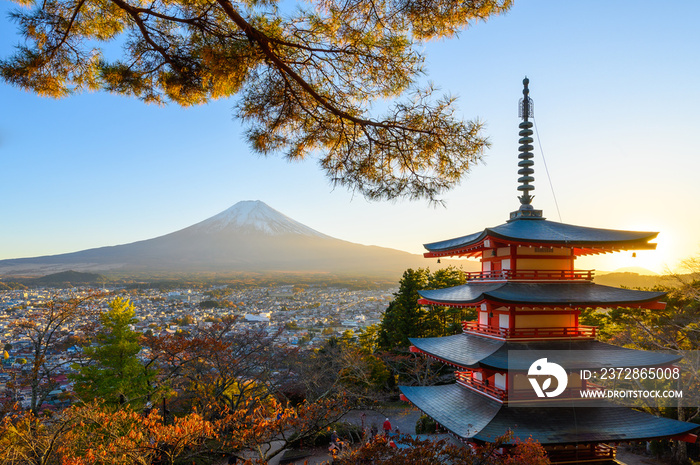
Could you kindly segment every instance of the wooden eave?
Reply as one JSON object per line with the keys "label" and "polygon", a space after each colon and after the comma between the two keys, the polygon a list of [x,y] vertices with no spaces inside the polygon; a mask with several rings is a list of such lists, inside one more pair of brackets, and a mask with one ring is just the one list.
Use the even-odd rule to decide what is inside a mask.
{"label": "wooden eave", "polygon": [[[439,251],[428,252],[424,253],[424,258],[457,257],[473,258],[482,256],[484,250],[510,246],[539,247],[569,248],[573,249],[574,256],[579,256],[594,255],[631,250],[656,250],[657,243],[641,242],[590,244],[571,244],[564,242],[532,242],[509,240],[495,236],[487,236],[477,242],[461,247]],[[486,248],[484,244],[486,240],[492,240],[492,246]],[[541,258],[548,258],[544,254]]]}
{"label": "wooden eave", "polygon": [[643,308],[653,310],[664,310],[666,307],[666,303],[658,300],[644,302],[600,304],[592,303],[575,304],[551,303],[538,303],[536,306],[531,303],[523,304],[489,298],[482,299],[474,302],[456,302],[448,303],[436,301],[424,298],[421,298],[416,302],[420,305],[430,305],[459,308],[466,308],[479,307],[483,304],[494,304],[502,306],[517,306],[523,308],[529,308],[533,309],[538,308],[564,309],[599,308]]}

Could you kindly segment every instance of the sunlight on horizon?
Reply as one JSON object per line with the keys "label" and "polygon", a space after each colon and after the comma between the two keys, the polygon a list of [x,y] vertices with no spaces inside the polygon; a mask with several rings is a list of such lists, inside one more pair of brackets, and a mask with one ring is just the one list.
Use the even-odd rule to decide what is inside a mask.
{"label": "sunlight on horizon", "polygon": [[[700,11],[700,2],[685,4],[683,15],[671,8],[659,9],[655,3],[599,2],[604,11],[570,2],[516,1],[509,13],[475,25],[456,38],[426,44],[426,81],[433,82],[447,94],[460,97],[458,116],[483,121],[491,144],[482,163],[473,166],[462,184],[443,196],[447,206],[438,210],[421,201],[369,202],[354,193],[329,184],[313,161],[289,164],[281,158],[256,156],[246,144],[244,124],[232,118],[232,99],[191,108],[147,106],[137,100],[102,92],[80,94],[59,100],[42,98],[6,84],[0,86],[0,99],[9,110],[0,114],[0,135],[4,164],[4,228],[0,259],[37,257],[132,243],[166,235],[201,221],[244,199],[260,199],[282,213],[322,233],[348,242],[392,248],[422,255],[422,244],[466,235],[504,223],[517,204],[518,100],[522,95],[522,79],[527,74],[536,114],[535,173],[535,207],[555,222],[560,208],[563,223],[597,228],[659,232],[657,251],[618,252],[577,259],[576,268],[607,271],[636,266],[661,274],[678,270],[682,260],[700,256],[700,216],[694,214],[700,191],[697,180],[700,164],[694,133],[700,122],[696,104],[700,97],[700,60],[693,60],[700,34],[694,19]],[[4,16],[0,21],[0,57],[8,57],[17,41],[16,27]],[[7,13],[12,3],[0,1],[0,11]],[[550,176],[557,202],[547,182]]]}

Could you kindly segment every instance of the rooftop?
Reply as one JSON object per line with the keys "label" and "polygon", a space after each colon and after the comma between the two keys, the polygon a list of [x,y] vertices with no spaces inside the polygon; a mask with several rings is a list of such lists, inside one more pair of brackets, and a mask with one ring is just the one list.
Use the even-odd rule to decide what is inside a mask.
{"label": "rooftop", "polygon": [[646,232],[593,228],[556,222],[543,219],[521,218],[491,228],[487,228],[482,231],[459,237],[423,245],[429,251],[423,255],[427,257],[434,257],[460,255],[467,256],[479,256],[484,249],[510,245],[554,246],[572,247],[576,256],[612,252],[624,250],[634,250],[655,249],[657,244],[648,242],[656,238],[659,232]]}
{"label": "rooftop", "polygon": [[507,304],[516,304],[523,307],[531,306],[571,307],[584,306],[599,307],[622,306],[639,306],[649,308],[663,308],[663,304],[659,304],[658,300],[664,296],[665,292],[656,292],[625,289],[595,284],[587,281],[578,282],[542,283],[506,281],[508,282],[469,282],[463,285],[440,289],[419,291],[422,304],[433,304],[451,306],[473,306],[486,301]]}
{"label": "rooftop", "polygon": [[415,406],[434,419],[445,428],[461,438],[488,442],[512,429],[514,433],[513,442],[518,439],[525,440],[530,437],[544,445],[629,441],[646,440],[681,435],[697,429],[699,425],[655,416],[627,408],[618,408],[611,404],[607,406],[547,407],[509,407],[456,384],[437,386],[400,387],[403,395]]}
{"label": "rooftop", "polygon": [[574,339],[558,341],[521,342],[491,339],[471,334],[459,334],[451,336],[428,338],[410,338],[410,342],[416,350],[456,367],[473,368],[481,367],[502,370],[516,370],[527,371],[531,362],[524,363],[519,357],[509,364],[509,351],[555,351],[560,356],[559,363],[573,369],[581,369],[598,368],[603,366],[626,367],[651,367],[668,365],[680,359],[678,355],[624,348],[594,340],[578,340]]}

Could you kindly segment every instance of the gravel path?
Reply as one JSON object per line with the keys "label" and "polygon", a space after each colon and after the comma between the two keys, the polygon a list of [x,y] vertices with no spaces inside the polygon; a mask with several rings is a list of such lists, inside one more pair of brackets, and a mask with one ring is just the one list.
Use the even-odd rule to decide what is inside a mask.
{"label": "gravel path", "polygon": [[623,465],[665,465],[665,462],[660,461],[656,459],[646,456],[637,454],[627,450],[625,447],[619,447],[617,451],[616,459]]}

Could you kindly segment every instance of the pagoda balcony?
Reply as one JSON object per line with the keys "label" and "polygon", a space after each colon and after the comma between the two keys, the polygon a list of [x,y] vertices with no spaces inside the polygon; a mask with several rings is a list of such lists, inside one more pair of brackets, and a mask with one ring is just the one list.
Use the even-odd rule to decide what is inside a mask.
{"label": "pagoda balcony", "polygon": [[465,272],[466,280],[471,281],[487,280],[494,281],[508,280],[543,281],[592,281],[594,276],[594,270],[496,270],[494,271]]}
{"label": "pagoda balcony", "polygon": [[[502,403],[515,402],[536,402],[539,400],[532,389],[517,389],[509,391],[495,386],[487,381],[482,380],[475,377],[473,371],[456,371],[455,375],[457,383],[465,387],[482,393]],[[585,388],[578,386],[569,387],[561,394],[557,398],[557,400],[569,400],[574,399],[581,400],[579,393],[581,389],[585,389],[589,391],[605,391],[607,387],[589,382],[587,382]]]}
{"label": "pagoda balcony", "polygon": [[475,321],[466,321],[462,323],[463,332],[494,337],[501,339],[567,339],[572,338],[595,339],[597,331],[597,327],[580,325],[576,327],[548,327],[526,328],[504,328],[481,324]]}
{"label": "pagoda balcony", "polygon": [[507,393],[504,389],[498,388],[489,383],[474,377],[472,371],[467,371],[461,372],[459,371],[454,373],[458,384],[485,394],[503,403],[507,401]]}
{"label": "pagoda balcony", "polygon": [[584,386],[569,386],[560,394],[555,399],[549,398],[544,401],[536,396],[534,390],[529,388],[523,389],[513,389],[506,393],[505,401],[515,404],[519,402],[525,402],[528,406],[534,402],[570,401],[572,400],[581,401],[589,401],[591,398],[582,397],[580,393],[582,389],[589,392],[596,391],[605,391],[608,389],[604,386],[587,381]]}
{"label": "pagoda balcony", "polygon": [[588,444],[547,446],[545,449],[552,465],[578,463],[584,461],[612,463],[616,456],[616,448],[607,444],[601,443],[590,443]]}

